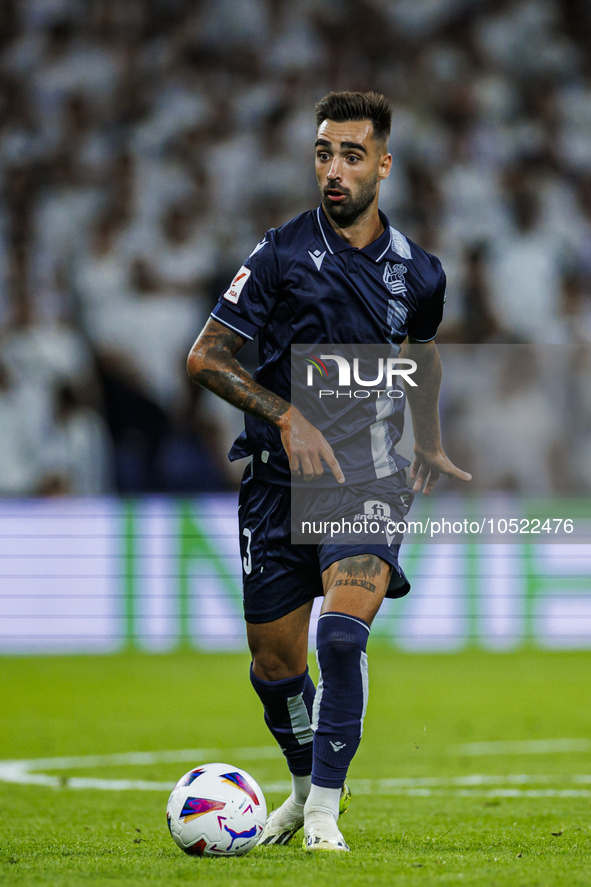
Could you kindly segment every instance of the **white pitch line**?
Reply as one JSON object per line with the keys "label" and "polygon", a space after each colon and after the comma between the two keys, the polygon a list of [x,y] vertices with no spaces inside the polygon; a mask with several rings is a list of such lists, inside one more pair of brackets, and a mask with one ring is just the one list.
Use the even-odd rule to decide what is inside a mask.
{"label": "white pitch line", "polygon": [[554,740],[505,741],[481,742],[452,746],[447,750],[450,756],[529,755],[536,754],[570,753],[585,752],[591,751],[591,740],[585,739],[556,739]]}
{"label": "white pitch line", "polygon": [[[514,788],[485,790],[475,789],[416,787],[393,786],[389,784],[392,780],[358,780],[353,779],[347,781],[354,795],[421,797],[505,798],[579,797],[586,798],[591,797],[591,790],[581,789],[524,789]],[[269,793],[285,793],[291,790],[291,783],[284,782],[262,785],[264,792]],[[535,783],[536,777],[528,777]],[[556,777],[556,781],[560,781],[562,777]]]}
{"label": "white pitch line", "polygon": [[[169,792],[175,783],[141,780],[68,777],[37,772],[41,770],[88,769],[109,766],[138,766],[185,761],[196,763],[204,760],[267,760],[282,757],[277,746],[225,749],[187,749],[174,751],[144,752],[0,761],[0,781],[9,783],[37,785],[55,788],[92,789],[115,791],[131,790]],[[591,784],[591,774],[569,775],[518,774],[500,775],[471,774],[466,776],[397,778],[374,780],[350,780],[351,789],[358,795],[392,795],[414,797],[442,796],[507,798],[578,797],[584,798],[591,797],[591,790],[580,788],[526,788],[554,783],[578,785]],[[494,754],[509,753],[509,748],[523,754],[534,753],[551,753],[557,751],[585,751],[590,744],[585,740],[542,740],[529,742],[476,743],[455,748],[478,750],[472,754]],[[263,785],[264,791],[277,793],[290,792],[291,783],[282,781]]]}
{"label": "white pitch line", "polygon": [[159,763],[171,763],[185,761],[194,763],[204,760],[238,759],[249,760],[263,760],[281,757],[280,751],[276,746],[224,749],[188,749],[173,751],[120,753],[107,755],[96,755],[0,761],[0,782],[39,785],[57,788],[66,786],[79,789],[94,788],[105,790],[170,790],[174,784],[139,780],[112,780],[89,778],[67,778],[36,772],[45,769],[53,770],[90,769],[103,766],[141,766]]}
{"label": "white pitch line", "polygon": [[210,758],[222,755],[252,760],[276,758],[282,758],[280,750],[276,745],[266,747],[251,747],[227,749],[212,748],[190,749],[171,751],[117,753],[113,754],[48,758],[33,759],[26,761],[18,760],[0,762],[0,767],[6,764],[26,765],[30,770],[47,769],[71,769],[82,768],[86,769],[103,766],[146,765],[161,763],[185,761],[198,761],[204,758]]}

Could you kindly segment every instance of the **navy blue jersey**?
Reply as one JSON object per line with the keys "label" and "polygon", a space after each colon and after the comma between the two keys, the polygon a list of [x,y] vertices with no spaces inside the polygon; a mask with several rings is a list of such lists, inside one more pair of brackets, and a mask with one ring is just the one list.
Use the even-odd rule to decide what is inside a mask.
{"label": "navy blue jersey", "polygon": [[[439,261],[390,226],[387,218],[379,212],[385,229],[380,238],[362,249],[353,248],[340,238],[326,219],[322,207],[302,214],[277,229],[271,229],[257,245],[215,307],[212,316],[247,340],[258,336],[260,365],[253,376],[260,384],[289,401],[291,397],[291,345],[339,343],[399,346],[408,335],[421,343],[433,340],[442,317],[445,294],[445,275]],[[356,472],[344,471],[347,483],[357,483],[393,474],[407,463],[393,451],[402,431],[403,409],[398,401],[372,403],[376,416],[365,420],[369,461]],[[245,431],[230,450],[230,460],[252,455],[254,476],[275,483],[289,483],[292,477],[277,427],[246,414]],[[376,435],[376,424],[380,441],[380,463],[376,465],[370,434]],[[333,446],[329,432],[324,434]]]}

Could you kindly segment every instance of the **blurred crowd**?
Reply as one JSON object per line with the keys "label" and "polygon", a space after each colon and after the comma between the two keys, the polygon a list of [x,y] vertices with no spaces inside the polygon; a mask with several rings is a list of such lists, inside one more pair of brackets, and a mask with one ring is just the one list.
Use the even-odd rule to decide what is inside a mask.
{"label": "blurred crowd", "polygon": [[[442,260],[448,276],[448,302],[440,342],[591,345],[591,11],[586,0],[176,0],[3,0],[0,33],[0,495],[36,495],[214,491],[234,488],[238,476],[224,454],[243,421],[238,413],[187,381],[184,365],[187,352],[218,297],[265,230],[318,203],[313,167],[314,103],[330,89],[378,90],[393,102],[392,173],[382,192],[382,206],[392,224]],[[591,425],[591,400],[580,383],[581,399],[573,407],[582,449]],[[512,488],[527,487],[527,458],[517,460]],[[448,409],[451,436],[458,435],[457,410]],[[255,352],[246,348],[242,359],[252,369]],[[550,450],[554,453],[559,429],[553,427]],[[579,359],[576,372],[587,373],[588,362]],[[483,362],[478,378],[491,379]]]}

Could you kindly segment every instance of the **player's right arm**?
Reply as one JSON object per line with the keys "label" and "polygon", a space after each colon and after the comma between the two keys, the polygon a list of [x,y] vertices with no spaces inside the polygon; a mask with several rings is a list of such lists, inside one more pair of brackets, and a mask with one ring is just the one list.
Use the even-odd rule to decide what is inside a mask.
{"label": "player's right arm", "polygon": [[430,257],[437,272],[437,279],[431,295],[422,305],[409,324],[408,335],[401,353],[404,357],[415,361],[416,367],[413,386],[405,385],[412,418],[415,441],[414,450],[415,458],[411,468],[410,477],[414,481],[413,490],[429,496],[441,474],[462,481],[471,481],[471,475],[456,467],[445,454],[441,441],[439,415],[439,395],[442,378],[441,360],[434,340],[442,318],[446,289],[446,278],[438,258]]}
{"label": "player's right arm", "polygon": [[190,351],[187,363],[187,370],[191,379],[211,391],[242,411],[277,426],[294,476],[302,476],[308,482],[324,473],[322,461],[326,463],[339,483],[344,482],[342,471],[332,449],[320,431],[310,424],[301,413],[284,399],[257,383],[237,360],[235,356],[245,341],[240,335],[214,319],[210,318]]}
{"label": "player's right arm", "polygon": [[414,482],[413,491],[430,495],[440,475],[444,474],[449,478],[468,482],[472,479],[471,475],[455,466],[444,452],[441,441],[439,414],[439,396],[442,378],[442,368],[440,356],[434,341],[425,343],[417,342],[410,336],[403,346],[401,353],[404,357],[415,361],[416,370],[413,376],[415,386],[406,385],[406,393],[411,413],[415,441],[414,450],[415,457],[410,472],[410,477]]}

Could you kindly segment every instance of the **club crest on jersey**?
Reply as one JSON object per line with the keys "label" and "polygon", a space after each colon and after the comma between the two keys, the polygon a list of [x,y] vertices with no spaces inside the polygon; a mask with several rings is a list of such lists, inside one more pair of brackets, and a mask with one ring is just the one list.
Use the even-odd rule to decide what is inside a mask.
{"label": "club crest on jersey", "polygon": [[407,293],[404,276],[408,272],[406,267],[403,263],[393,264],[387,262],[385,266],[383,277],[384,282],[389,291],[394,295],[401,295]]}
{"label": "club crest on jersey", "polygon": [[228,290],[224,294],[224,298],[233,304],[237,304],[242,290],[244,286],[251,274],[251,270],[242,265],[237,274],[233,280]]}

